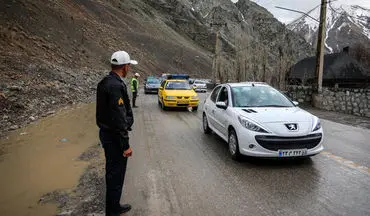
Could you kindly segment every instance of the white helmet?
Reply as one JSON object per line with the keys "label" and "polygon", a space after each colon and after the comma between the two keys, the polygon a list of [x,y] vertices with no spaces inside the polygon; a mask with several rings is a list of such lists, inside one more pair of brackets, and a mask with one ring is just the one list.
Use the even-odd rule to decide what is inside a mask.
{"label": "white helmet", "polygon": [[135,60],[131,60],[129,54],[127,52],[123,51],[118,51],[114,53],[113,53],[110,60],[111,64],[116,65],[133,64],[135,65],[139,63]]}
{"label": "white helmet", "polygon": [[139,77],[140,77],[140,74],[139,73],[135,73],[134,76]]}

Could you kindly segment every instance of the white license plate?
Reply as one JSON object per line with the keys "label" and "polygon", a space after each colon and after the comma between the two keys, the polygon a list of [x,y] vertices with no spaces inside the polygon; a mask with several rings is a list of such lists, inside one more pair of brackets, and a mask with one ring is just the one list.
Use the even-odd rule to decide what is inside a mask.
{"label": "white license plate", "polygon": [[294,149],[290,150],[278,150],[279,156],[280,157],[290,157],[303,156],[307,155],[307,149]]}

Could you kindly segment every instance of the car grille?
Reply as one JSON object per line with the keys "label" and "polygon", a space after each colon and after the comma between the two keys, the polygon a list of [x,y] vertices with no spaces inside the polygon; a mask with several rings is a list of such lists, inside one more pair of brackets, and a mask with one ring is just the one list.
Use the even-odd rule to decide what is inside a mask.
{"label": "car grille", "polygon": [[318,134],[314,134],[306,136],[294,137],[269,136],[259,135],[255,136],[255,138],[259,145],[266,149],[275,151],[285,149],[311,149],[315,147],[319,144],[322,139],[322,135],[323,134],[319,133]]}
{"label": "car grille", "polygon": [[177,106],[182,107],[186,107],[190,104],[177,104]]}

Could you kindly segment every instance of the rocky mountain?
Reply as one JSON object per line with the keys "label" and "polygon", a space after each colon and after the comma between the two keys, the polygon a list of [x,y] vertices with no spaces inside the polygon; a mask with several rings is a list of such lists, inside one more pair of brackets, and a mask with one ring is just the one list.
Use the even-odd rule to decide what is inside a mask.
{"label": "rocky mountain", "polygon": [[[353,46],[356,44],[362,44],[370,47],[370,10],[357,5],[348,5],[348,2],[341,0],[337,1],[334,1],[327,5],[326,35],[325,47],[328,53],[338,52],[347,46]],[[288,28],[299,34],[307,40],[310,44],[315,45],[317,41],[317,34],[319,23],[308,16],[302,16],[302,17],[294,21],[288,25]],[[309,12],[309,15],[315,18],[319,19],[320,15],[320,6]]]}
{"label": "rocky mountain", "polygon": [[[49,113],[62,106],[83,101],[90,101],[95,92],[96,83],[109,69],[109,58],[112,52],[122,49],[128,51],[134,59],[139,60],[139,65],[131,68],[133,72],[139,72],[144,76],[150,74],[159,74],[163,72],[178,73],[187,73],[194,77],[211,78],[213,54],[215,50],[216,32],[219,31],[218,56],[215,66],[218,70],[217,79],[221,81],[264,80],[276,86],[284,82],[285,72],[289,66],[298,60],[314,54],[311,46],[275,19],[267,10],[248,0],[241,0],[235,4],[228,0],[59,0],[52,1],[34,0],[2,0],[0,10],[0,63],[0,131],[14,129]],[[218,28],[214,23],[227,24]]]}

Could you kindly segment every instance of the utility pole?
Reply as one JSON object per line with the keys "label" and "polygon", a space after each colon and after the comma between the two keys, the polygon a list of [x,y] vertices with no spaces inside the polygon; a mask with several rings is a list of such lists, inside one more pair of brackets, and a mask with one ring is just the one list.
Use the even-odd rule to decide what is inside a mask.
{"label": "utility pole", "polygon": [[[215,51],[213,60],[212,71],[212,78],[215,83],[216,83],[217,79],[220,78],[219,73],[219,64],[220,46],[220,42],[219,37],[221,28],[218,28],[216,32],[215,47]],[[225,23],[211,23],[210,25],[211,27],[215,26],[219,27],[228,25]]]}
{"label": "utility pole", "polygon": [[[317,79],[317,93],[321,93],[322,91],[323,74],[324,58],[324,48],[326,32],[326,26],[325,28],[326,18],[326,12],[328,0],[321,0],[320,15],[317,46],[316,53],[316,65],[315,76]],[[276,6],[276,8],[282,9],[304,14],[312,19],[317,21],[316,19],[310,16],[309,17],[309,13],[313,11],[316,7],[308,12],[307,13],[291,9]]]}
{"label": "utility pole", "polygon": [[326,30],[325,26],[326,20],[326,15],[327,1],[325,0],[321,0],[320,21],[318,35],[317,47],[316,54],[316,76],[318,80],[317,81],[317,93],[321,93],[322,91],[323,74],[324,58],[324,49]]}

